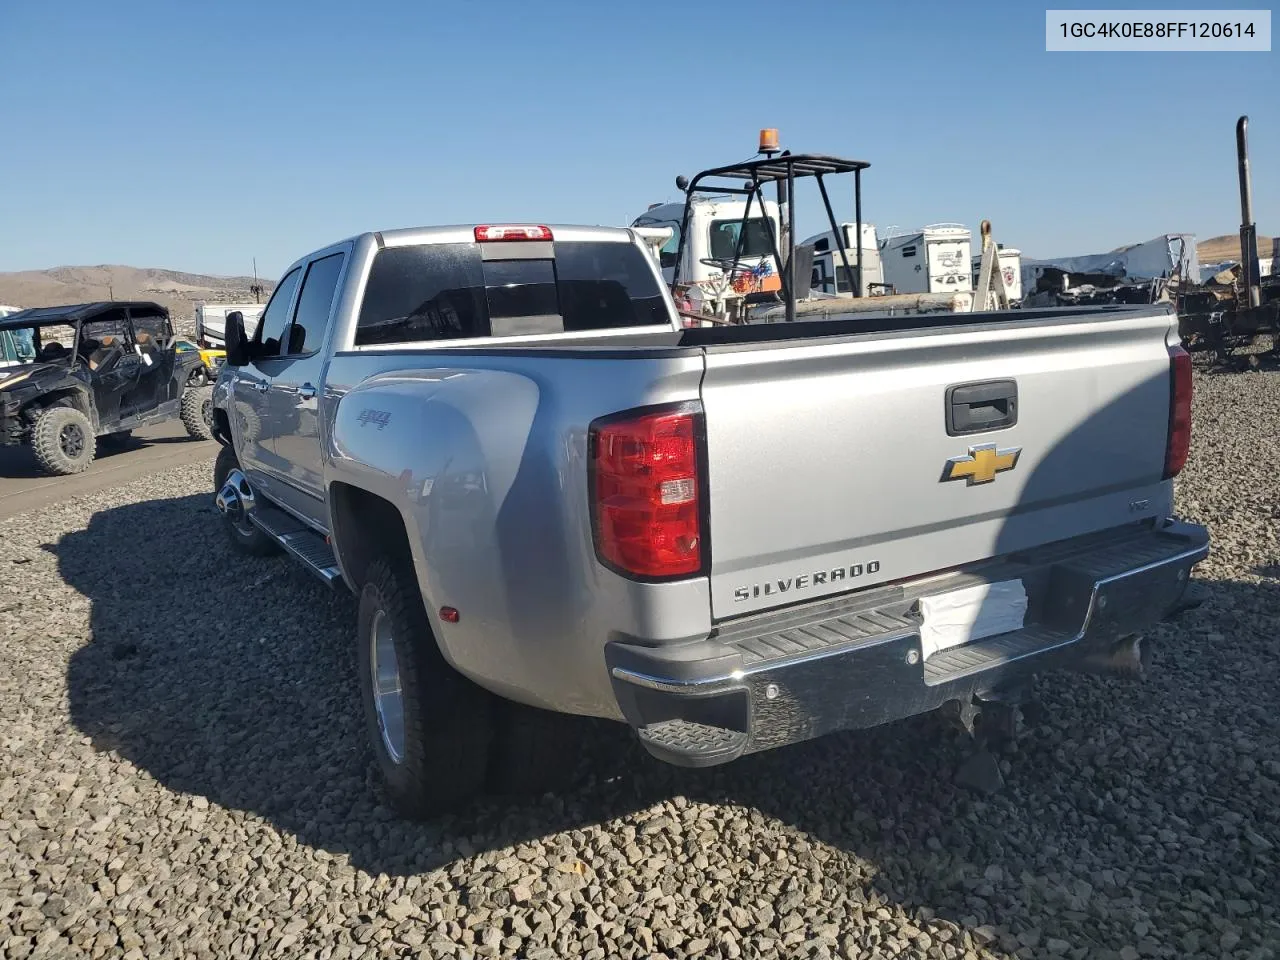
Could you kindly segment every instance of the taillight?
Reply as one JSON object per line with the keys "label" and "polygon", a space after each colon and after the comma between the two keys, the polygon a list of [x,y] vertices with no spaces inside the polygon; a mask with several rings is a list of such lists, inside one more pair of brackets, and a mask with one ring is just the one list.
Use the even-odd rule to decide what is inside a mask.
{"label": "taillight", "polygon": [[603,418],[592,423],[589,434],[592,523],[597,555],[605,565],[628,577],[652,580],[694,576],[704,569],[705,548],[703,523],[704,481],[699,468],[703,434],[701,413],[691,404],[679,404]]}
{"label": "taillight", "polygon": [[552,232],[549,227],[540,225],[535,226],[521,225],[481,225],[474,228],[474,237],[477,242],[496,241],[549,241],[553,240]]}
{"label": "taillight", "polygon": [[1164,478],[1169,479],[1177,475],[1186,464],[1190,443],[1192,395],[1193,389],[1192,366],[1190,354],[1178,344],[1170,350],[1171,386],[1171,398]]}

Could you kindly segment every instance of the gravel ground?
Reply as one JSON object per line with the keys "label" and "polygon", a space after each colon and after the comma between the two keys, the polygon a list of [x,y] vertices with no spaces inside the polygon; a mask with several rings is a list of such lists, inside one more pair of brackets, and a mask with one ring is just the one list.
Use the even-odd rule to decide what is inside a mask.
{"label": "gravel ground", "polygon": [[928,719],[759,756],[697,777],[644,762],[621,730],[592,731],[582,781],[564,794],[513,805],[491,800],[465,816],[423,825],[401,824],[379,805],[354,692],[353,605],[278,559],[231,563],[209,502],[210,462],[182,468],[0,525],[0,957],[104,957],[634,957],[1273,957],[1280,948],[1280,737],[1280,551],[1277,546],[1280,374],[1198,377],[1193,461],[1177,485],[1181,513],[1212,525],[1215,551],[1199,573],[1210,597],[1202,609],[1156,631],[1155,672],[1142,683],[1079,675],[1039,681],[1040,710],[1014,751],[1000,758],[1007,785],[990,795],[955,786],[963,746]]}

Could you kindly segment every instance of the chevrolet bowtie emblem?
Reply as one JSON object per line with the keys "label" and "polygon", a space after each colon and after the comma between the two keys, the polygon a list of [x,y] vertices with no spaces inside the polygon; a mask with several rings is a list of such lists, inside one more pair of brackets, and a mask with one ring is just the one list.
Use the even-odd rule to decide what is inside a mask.
{"label": "chevrolet bowtie emblem", "polygon": [[969,486],[992,482],[998,473],[1012,470],[1016,465],[1020,456],[1021,448],[998,449],[995,444],[983,444],[969,448],[969,455],[948,459],[942,478],[943,481],[966,479]]}

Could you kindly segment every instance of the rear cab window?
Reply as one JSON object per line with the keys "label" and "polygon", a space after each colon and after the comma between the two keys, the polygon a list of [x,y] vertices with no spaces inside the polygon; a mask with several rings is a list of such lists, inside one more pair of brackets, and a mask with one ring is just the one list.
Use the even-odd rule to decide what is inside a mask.
{"label": "rear cab window", "polygon": [[356,346],[465,339],[576,333],[638,327],[672,326],[672,317],[647,253],[631,242],[576,240],[439,243],[390,247],[377,251],[371,267],[355,333]]}

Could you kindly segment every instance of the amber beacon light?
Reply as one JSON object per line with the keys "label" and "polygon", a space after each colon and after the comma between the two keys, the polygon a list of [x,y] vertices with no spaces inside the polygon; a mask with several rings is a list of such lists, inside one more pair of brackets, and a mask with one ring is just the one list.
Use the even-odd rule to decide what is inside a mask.
{"label": "amber beacon light", "polygon": [[768,155],[779,152],[779,145],[778,130],[775,128],[766,128],[760,130],[759,143],[759,152]]}

